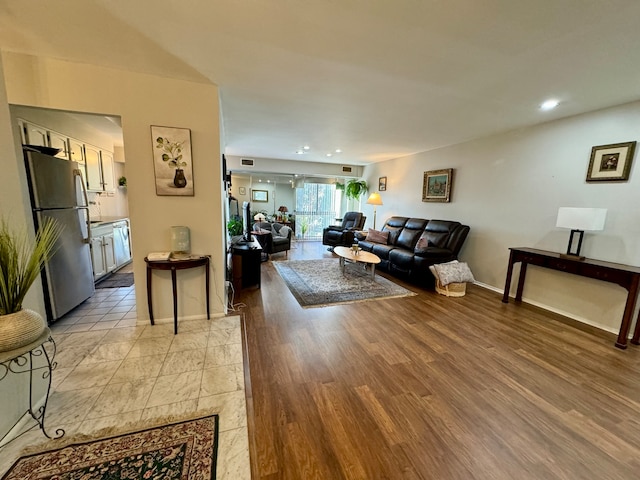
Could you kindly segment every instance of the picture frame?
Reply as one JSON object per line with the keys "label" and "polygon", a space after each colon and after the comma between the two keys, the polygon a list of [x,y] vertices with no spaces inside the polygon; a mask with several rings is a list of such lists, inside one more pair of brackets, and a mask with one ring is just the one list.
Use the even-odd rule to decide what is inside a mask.
{"label": "picture frame", "polygon": [[151,130],[156,196],[194,196],[194,188],[193,165],[190,129],[150,125]]}
{"label": "picture frame", "polygon": [[424,172],[423,184],[422,201],[425,202],[442,202],[446,203],[450,202],[453,179],[453,168],[444,169],[428,171]]}
{"label": "picture frame", "polygon": [[628,181],[636,145],[636,141],[622,143],[597,146],[592,147],[589,165],[586,180],[588,182],[617,181]]}
{"label": "picture frame", "polygon": [[268,191],[266,190],[252,190],[252,194],[251,201],[256,202],[268,202]]}
{"label": "picture frame", "polygon": [[246,195],[246,187],[239,187],[239,194],[242,195]]}
{"label": "picture frame", "polygon": [[385,176],[383,177],[379,177],[379,180],[378,191],[386,191],[387,187],[387,177]]}

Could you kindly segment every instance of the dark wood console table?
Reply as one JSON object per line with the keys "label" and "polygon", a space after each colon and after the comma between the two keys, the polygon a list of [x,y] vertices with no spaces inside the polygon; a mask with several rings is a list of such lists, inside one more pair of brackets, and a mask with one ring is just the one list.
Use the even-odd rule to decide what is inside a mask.
{"label": "dark wood console table", "polygon": [[[510,248],[510,256],[502,302],[508,303],[512,276],[513,264],[520,262],[521,267],[515,301],[521,301],[528,264],[565,272],[581,276],[600,280],[620,285],[628,291],[626,304],[617,340],[615,346],[622,349],[627,349],[627,339],[631,324],[635,305],[637,299],[640,282],[640,267],[636,267],[615,263],[586,258],[582,261],[564,258],[560,253],[530,248]],[[632,341],[633,344],[640,344],[640,317],[637,323]]]}
{"label": "dark wood console table", "polygon": [[154,320],[152,304],[152,270],[171,270],[173,301],[174,325],[174,334],[178,334],[177,303],[177,285],[176,270],[188,269],[203,266],[205,267],[205,283],[206,303],[207,319],[210,319],[210,302],[209,298],[210,282],[210,256],[203,256],[194,258],[175,260],[171,259],[169,260],[151,261],[146,258],[144,259],[147,265],[147,299],[151,325],[154,325]]}

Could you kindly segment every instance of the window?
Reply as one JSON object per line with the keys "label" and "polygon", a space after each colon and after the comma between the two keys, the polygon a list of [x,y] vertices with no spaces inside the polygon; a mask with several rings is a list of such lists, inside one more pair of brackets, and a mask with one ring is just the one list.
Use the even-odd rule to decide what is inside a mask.
{"label": "window", "polygon": [[322,238],[323,228],[334,223],[336,216],[336,190],[334,185],[327,184],[305,183],[303,187],[296,189],[296,237],[306,239],[317,240]]}

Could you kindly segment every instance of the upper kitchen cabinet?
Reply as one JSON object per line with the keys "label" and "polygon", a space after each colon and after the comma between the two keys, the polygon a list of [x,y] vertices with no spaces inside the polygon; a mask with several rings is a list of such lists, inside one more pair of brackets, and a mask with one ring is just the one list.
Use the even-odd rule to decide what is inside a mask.
{"label": "upper kitchen cabinet", "polygon": [[74,161],[82,165],[86,164],[85,163],[84,144],[77,140],[70,138],[69,139],[70,160]]}
{"label": "upper kitchen cabinet", "polygon": [[56,132],[48,131],[49,141],[49,147],[60,149],[60,152],[55,156],[61,158],[70,159],[69,148],[69,139],[65,136]]}
{"label": "upper kitchen cabinet", "polygon": [[47,129],[31,123],[27,122],[22,122],[23,134],[23,143],[28,145],[43,146],[47,147],[50,146],[48,140]]}
{"label": "upper kitchen cabinet", "polygon": [[84,147],[86,167],[86,172],[87,190],[97,192],[111,192],[115,191],[114,171],[113,162],[113,153],[99,149],[90,145],[85,144]]}

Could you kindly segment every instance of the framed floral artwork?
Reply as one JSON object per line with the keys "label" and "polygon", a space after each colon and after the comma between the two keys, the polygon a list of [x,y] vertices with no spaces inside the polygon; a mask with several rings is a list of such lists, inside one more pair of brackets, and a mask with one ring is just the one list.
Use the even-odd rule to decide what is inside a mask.
{"label": "framed floral artwork", "polygon": [[624,181],[628,180],[635,149],[636,141],[623,143],[598,146],[592,147],[591,155],[586,180],[587,182],[610,181]]}
{"label": "framed floral artwork", "polygon": [[450,198],[453,179],[453,169],[443,169],[439,170],[436,170],[424,172],[422,202],[450,202]]}
{"label": "framed floral artwork", "polygon": [[157,196],[194,196],[194,186],[190,130],[185,128],[180,128],[157,126],[152,125],[151,130],[155,180]]}

